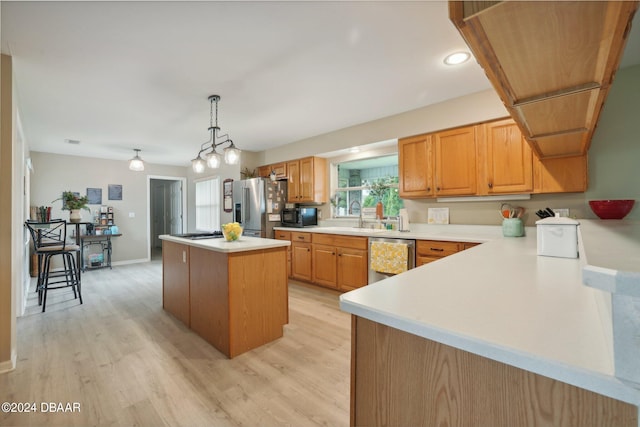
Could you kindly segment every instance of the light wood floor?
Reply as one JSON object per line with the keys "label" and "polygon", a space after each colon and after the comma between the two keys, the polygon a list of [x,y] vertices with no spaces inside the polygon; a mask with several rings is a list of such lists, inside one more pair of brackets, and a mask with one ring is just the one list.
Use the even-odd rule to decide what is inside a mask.
{"label": "light wood floor", "polygon": [[[349,418],[350,317],[338,309],[338,293],[291,282],[289,292],[290,323],[285,328],[283,338],[230,360],[161,309],[161,263],[155,262],[90,271],[83,275],[83,303],[81,307],[68,290],[50,291],[46,314],[40,313],[35,293],[30,293],[28,313],[18,320],[18,361],[16,370],[0,376],[0,402],[35,402],[38,413],[0,413],[0,426],[106,426],[347,426]],[[80,413],[41,413],[42,402],[80,404]]]}

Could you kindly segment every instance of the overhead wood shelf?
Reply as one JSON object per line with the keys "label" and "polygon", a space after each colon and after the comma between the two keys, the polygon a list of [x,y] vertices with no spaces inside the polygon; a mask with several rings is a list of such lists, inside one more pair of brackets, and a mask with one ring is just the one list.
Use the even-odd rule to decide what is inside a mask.
{"label": "overhead wood shelf", "polygon": [[508,110],[519,126],[534,151],[540,159],[584,155],[587,151],[603,105],[620,62],[633,16],[638,7],[638,1],[515,1],[495,2],[473,1],[449,1],[450,18],[462,35]]}

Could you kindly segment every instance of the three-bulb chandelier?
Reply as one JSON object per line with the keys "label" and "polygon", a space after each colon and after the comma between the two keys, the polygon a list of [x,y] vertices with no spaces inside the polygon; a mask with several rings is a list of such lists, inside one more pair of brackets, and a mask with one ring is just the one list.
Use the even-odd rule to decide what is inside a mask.
{"label": "three-bulb chandelier", "polygon": [[[216,147],[227,143],[231,144],[226,148],[224,148],[224,163],[234,165],[239,163],[241,150],[235,147],[232,141],[227,134],[219,136],[220,127],[218,127],[218,102],[220,99],[220,95],[212,95],[207,98],[210,102],[210,126],[208,129],[210,132],[210,139],[201,145],[201,148],[196,158],[191,161],[193,169],[195,173],[204,173],[206,166],[214,169],[219,168],[222,162],[222,155],[216,151]],[[213,118],[213,108],[215,102],[215,126]]]}

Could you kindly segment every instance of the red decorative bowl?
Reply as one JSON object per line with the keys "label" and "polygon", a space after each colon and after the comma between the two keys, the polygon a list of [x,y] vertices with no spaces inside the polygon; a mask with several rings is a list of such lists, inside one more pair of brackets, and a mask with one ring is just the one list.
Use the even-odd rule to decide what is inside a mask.
{"label": "red decorative bowl", "polygon": [[589,204],[593,212],[601,219],[622,219],[630,212],[634,205],[635,200],[591,200]]}

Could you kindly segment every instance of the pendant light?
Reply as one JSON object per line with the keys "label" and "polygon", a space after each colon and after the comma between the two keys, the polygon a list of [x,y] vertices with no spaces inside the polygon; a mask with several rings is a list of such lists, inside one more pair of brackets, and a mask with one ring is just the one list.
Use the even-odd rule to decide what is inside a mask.
{"label": "pendant light", "polygon": [[142,159],[139,156],[140,149],[134,149],[135,155],[129,162],[129,168],[130,170],[139,172],[140,171],[144,171],[144,163]]}
{"label": "pendant light", "polygon": [[[208,129],[210,133],[210,137],[208,141],[202,144],[196,158],[191,161],[194,173],[203,173],[207,166],[215,170],[221,166],[223,159],[226,164],[233,165],[239,164],[241,152],[234,144],[227,134],[219,136],[220,127],[218,125],[218,103],[220,99],[220,95],[212,95],[208,97],[210,104],[210,126]],[[217,152],[215,148],[227,143],[230,145],[223,150],[223,155]],[[215,105],[215,126],[214,123],[214,103]]]}

